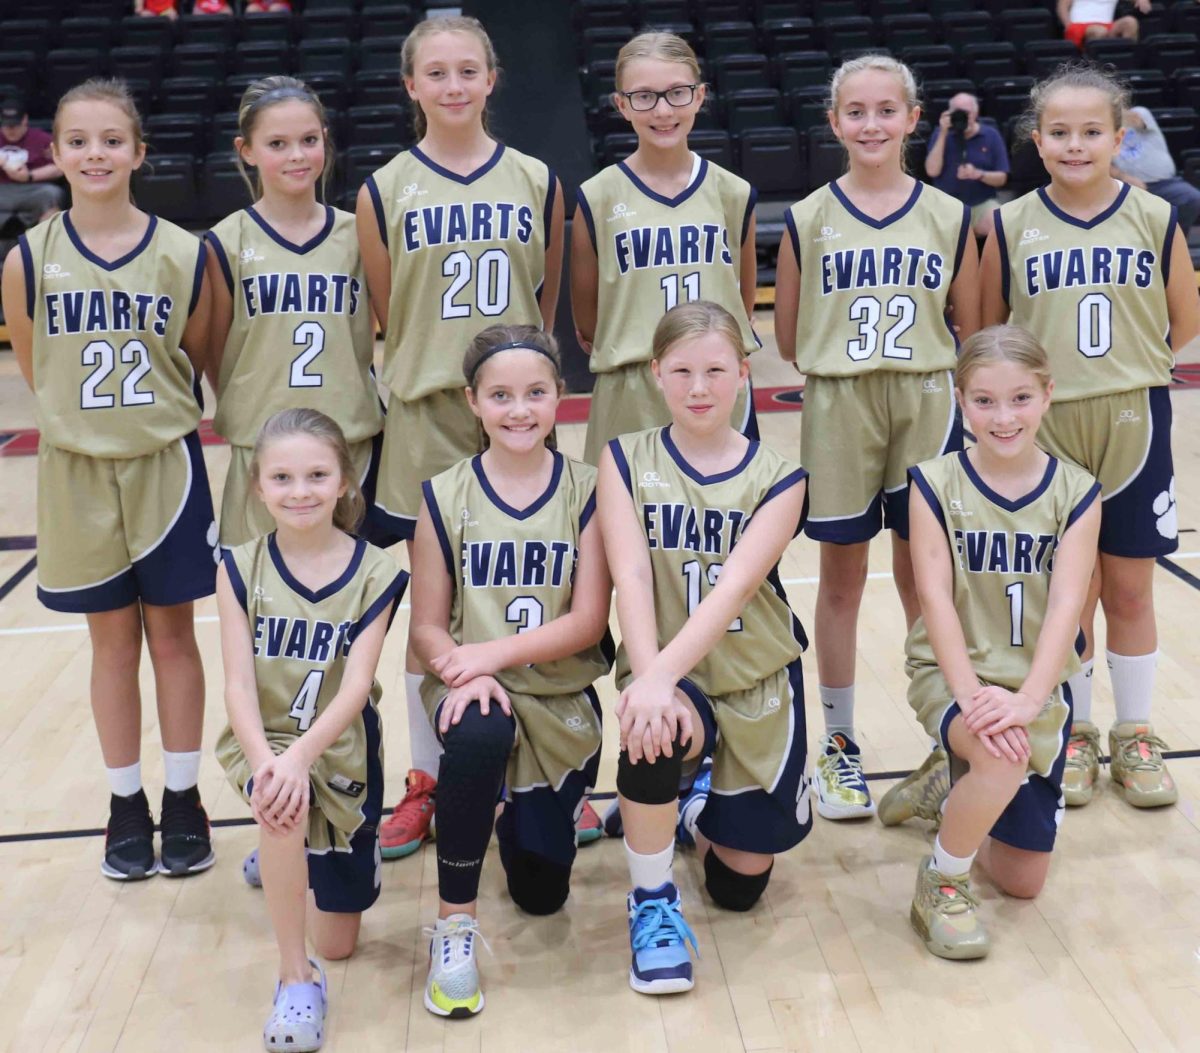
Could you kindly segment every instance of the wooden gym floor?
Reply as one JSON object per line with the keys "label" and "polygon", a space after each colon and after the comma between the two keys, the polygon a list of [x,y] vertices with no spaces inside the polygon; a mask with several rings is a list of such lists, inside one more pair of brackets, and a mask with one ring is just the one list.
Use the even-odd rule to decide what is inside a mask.
{"label": "wooden gym floor", "polygon": [[[978,879],[995,949],[985,962],[952,964],[927,955],[906,920],[916,862],[932,840],[925,823],[885,831],[876,821],[837,825],[817,817],[808,840],[778,861],[764,901],[746,916],[722,912],[706,900],[695,858],[680,852],[675,871],[702,951],[691,995],[652,1000],[627,988],[626,870],[620,842],[606,840],[580,850],[569,904],[556,918],[525,917],[508,901],[494,851],[484,869],[480,917],[493,953],[481,952],[488,1007],[476,1020],[442,1022],[421,1006],[427,944],[420,932],[437,911],[434,851],[385,865],[383,896],[366,918],[358,953],[328,969],[331,999],[327,1051],[567,1051],[582,1053],[816,1050],[1200,1050],[1200,713],[1196,705],[1200,666],[1200,391],[1180,387],[1173,396],[1181,550],[1155,574],[1161,654],[1156,705],[1156,728],[1181,756],[1170,763],[1182,791],[1178,806],[1144,814],[1126,806],[1107,781],[1091,807],[1067,814],[1048,886],[1037,902],[1010,901]],[[242,884],[239,865],[257,837],[210,752],[224,720],[218,631],[211,599],[197,605],[197,633],[205,658],[209,698],[201,788],[212,819],[240,821],[214,831],[218,865],[193,879],[120,886],[98,873],[107,790],[87,702],[89,647],[81,618],[47,612],[37,603],[30,565],[35,527],[35,457],[5,455],[0,447],[0,1020],[0,1048],[16,1051],[257,1050],[273,990],[276,955],[261,893]],[[927,745],[905,702],[901,612],[888,576],[889,551],[876,543],[860,631],[858,726],[876,797],[922,758]],[[382,662],[389,804],[399,795],[408,758],[402,676],[407,609],[394,625]],[[801,538],[787,551],[781,571],[794,607],[811,630],[817,547]],[[10,351],[0,352],[0,433],[33,425],[32,406]],[[756,320],[768,346],[754,363],[761,386],[793,384],[795,376],[775,355],[769,312]],[[764,440],[795,457],[800,419],[792,412],[762,415]],[[162,778],[154,708],[144,706],[144,773],[156,806]],[[812,652],[806,660],[810,749],[822,727]],[[598,791],[613,791],[616,754],[610,722]],[[1113,718],[1107,676],[1097,673],[1096,717],[1103,729]],[[206,448],[213,493],[221,492],[228,454]],[[567,453],[582,450],[582,424],[559,430]],[[154,698],[148,660],[142,670],[144,698]],[[609,709],[615,698],[609,682],[599,686]]]}

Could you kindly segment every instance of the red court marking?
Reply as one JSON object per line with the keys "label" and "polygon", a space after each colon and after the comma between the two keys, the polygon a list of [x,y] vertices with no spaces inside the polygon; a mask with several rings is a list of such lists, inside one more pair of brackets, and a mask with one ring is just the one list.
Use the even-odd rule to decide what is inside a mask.
{"label": "red court marking", "polygon": [[[755,409],[758,413],[798,411],[801,407],[802,387],[754,388]],[[36,454],[38,445],[38,429],[25,429],[14,432],[10,440],[0,446],[0,457],[27,456]],[[586,423],[590,406],[590,394],[565,397],[560,403],[556,421],[561,424]],[[198,428],[202,446],[224,445],[226,441],[213,431],[211,419],[204,419]],[[1200,386],[1200,367],[1196,367],[1195,386]]]}

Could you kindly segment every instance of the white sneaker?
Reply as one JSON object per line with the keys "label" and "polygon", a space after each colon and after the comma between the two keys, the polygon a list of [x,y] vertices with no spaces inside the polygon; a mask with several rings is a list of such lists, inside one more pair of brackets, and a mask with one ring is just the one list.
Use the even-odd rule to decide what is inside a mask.
{"label": "white sneaker", "polygon": [[431,1012],[442,1017],[463,1018],[478,1014],[485,1006],[475,956],[475,940],[482,939],[476,918],[464,913],[456,913],[445,919],[438,919],[435,927],[424,929],[425,934],[431,937],[429,971],[424,994],[424,1005]]}

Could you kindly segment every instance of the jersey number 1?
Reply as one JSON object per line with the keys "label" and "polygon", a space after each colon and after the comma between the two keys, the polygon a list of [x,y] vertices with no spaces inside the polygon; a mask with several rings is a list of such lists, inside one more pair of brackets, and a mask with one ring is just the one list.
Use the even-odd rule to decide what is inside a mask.
{"label": "jersey number 1", "polygon": [[[702,570],[701,563],[697,560],[689,560],[682,565],[682,573],[685,579],[688,612],[689,618],[701,604],[701,582],[706,577],[709,587],[715,587],[724,565],[717,563],[709,564],[706,573]],[[743,627],[742,619],[738,616],[728,627],[728,632],[741,632]]]}
{"label": "jersey number 1", "polygon": [[[682,302],[693,302],[700,299],[700,272],[695,272],[684,275],[672,274],[665,275],[660,282],[665,295],[665,311],[669,311]],[[681,290],[683,294],[681,299],[680,294]]]}

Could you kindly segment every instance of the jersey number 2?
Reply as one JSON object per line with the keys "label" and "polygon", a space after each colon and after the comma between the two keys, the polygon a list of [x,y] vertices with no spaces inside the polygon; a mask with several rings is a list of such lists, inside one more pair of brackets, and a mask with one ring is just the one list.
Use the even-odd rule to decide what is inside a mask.
{"label": "jersey number 2", "polygon": [[323,378],[320,372],[308,373],[307,368],[323,352],[325,332],[318,322],[308,321],[297,326],[293,335],[293,345],[305,347],[291,362],[289,385],[293,388],[306,387],[319,387],[323,385]]}
{"label": "jersey number 2", "polygon": [[296,720],[298,731],[303,732],[308,730],[316,714],[318,700],[323,680],[324,670],[314,669],[307,674],[291,705],[289,716]]}
{"label": "jersey number 2", "polygon": [[[110,342],[94,339],[82,349],[82,366],[94,368],[81,384],[81,409],[110,408],[116,406],[116,395],[97,392],[97,388],[114,370],[118,353]],[[121,346],[119,357],[121,364],[133,365],[122,381],[120,405],[125,406],[151,405],[155,402],[154,392],[138,390],[138,384],[151,370],[148,348],[141,340],[131,339]]]}
{"label": "jersey number 2", "polygon": [[472,313],[472,304],[456,302],[456,297],[470,283],[473,273],[475,278],[475,310],[486,317],[501,315],[508,308],[510,297],[510,261],[503,249],[488,249],[475,262],[467,251],[458,250],[449,254],[443,262],[442,275],[454,279],[442,296],[442,319],[468,318]]}

